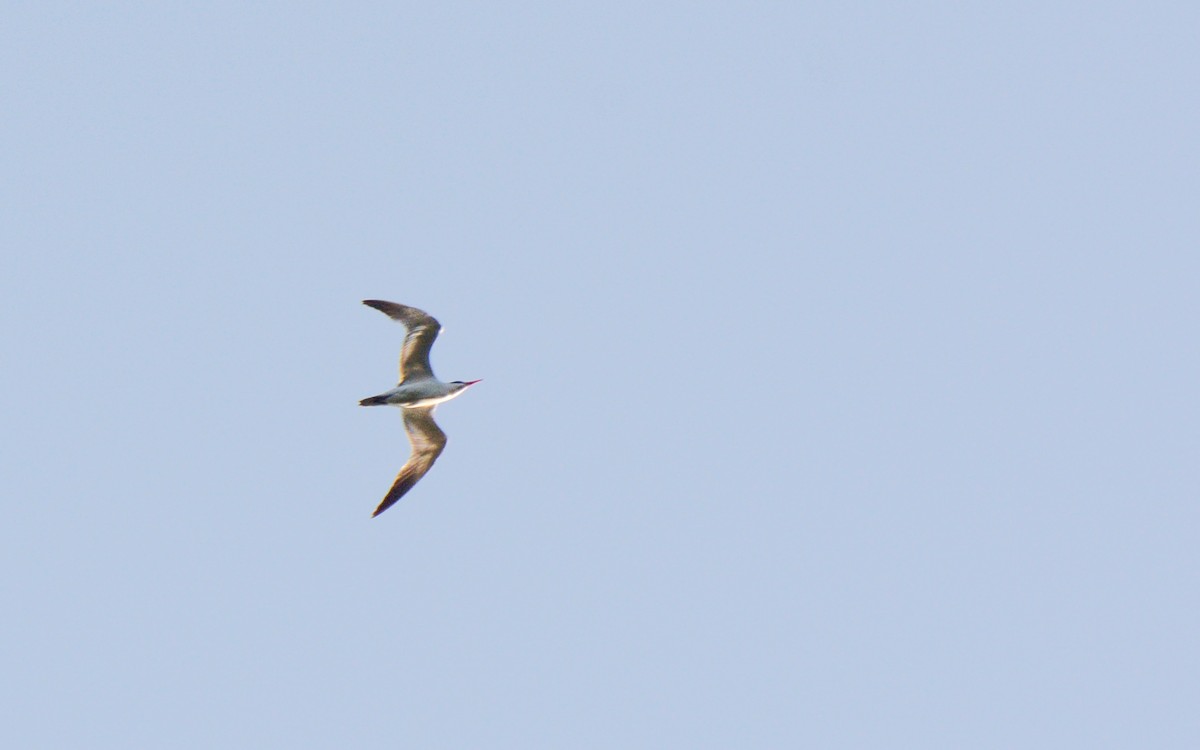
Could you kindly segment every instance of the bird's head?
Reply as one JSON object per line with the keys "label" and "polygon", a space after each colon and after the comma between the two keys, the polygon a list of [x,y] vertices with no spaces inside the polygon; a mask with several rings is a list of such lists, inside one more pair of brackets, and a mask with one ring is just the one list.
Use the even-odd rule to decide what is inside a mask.
{"label": "bird's head", "polygon": [[456,393],[461,391],[481,381],[481,378],[476,380],[468,381],[454,381],[450,384],[455,388]]}

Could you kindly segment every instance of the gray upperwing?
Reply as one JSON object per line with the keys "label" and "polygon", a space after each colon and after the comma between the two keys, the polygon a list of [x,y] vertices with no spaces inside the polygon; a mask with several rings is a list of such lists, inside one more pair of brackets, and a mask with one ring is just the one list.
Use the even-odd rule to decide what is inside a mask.
{"label": "gray upperwing", "polygon": [[429,360],[430,350],[441,328],[437,320],[420,309],[382,300],[363,300],[364,304],[380,311],[405,325],[408,330],[402,348],[400,359],[400,384],[410,378],[434,378]]}
{"label": "gray upperwing", "polygon": [[412,449],[411,455],[397,476],[393,485],[372,515],[377,516],[393,505],[419,481],[429,470],[445,447],[447,440],[446,436],[433,419],[434,406],[420,408],[402,408],[405,427]]}

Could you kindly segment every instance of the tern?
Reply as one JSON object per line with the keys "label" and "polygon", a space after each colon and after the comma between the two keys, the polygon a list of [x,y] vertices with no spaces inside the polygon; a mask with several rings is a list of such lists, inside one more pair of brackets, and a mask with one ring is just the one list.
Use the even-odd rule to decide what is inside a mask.
{"label": "tern", "polygon": [[382,312],[407,327],[399,362],[400,375],[398,385],[385,393],[360,400],[360,406],[390,405],[400,407],[412,451],[387,494],[371,516],[376,517],[393,505],[427,473],[442,452],[447,442],[446,436],[432,418],[437,405],[456,397],[480,380],[443,382],[434,377],[429,361],[430,349],[441,329],[437,320],[420,309],[382,300],[363,300],[364,304]]}

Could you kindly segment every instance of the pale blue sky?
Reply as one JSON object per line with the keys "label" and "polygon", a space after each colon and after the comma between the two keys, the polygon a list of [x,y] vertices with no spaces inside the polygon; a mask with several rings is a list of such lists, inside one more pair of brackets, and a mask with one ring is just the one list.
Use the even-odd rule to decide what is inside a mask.
{"label": "pale blue sky", "polygon": [[[1200,12],[1193,3],[599,3],[213,3],[188,7],[162,3],[9,3],[0,37],[2,168],[0,305],[3,496],[0,745],[16,748],[1198,748],[1200,589],[1199,430]],[[485,381],[438,413],[451,442],[433,472],[391,511],[369,518],[408,452],[398,413],[355,405],[392,384],[402,329],[358,301],[384,298],[429,309],[446,326],[433,355],[440,377]]]}

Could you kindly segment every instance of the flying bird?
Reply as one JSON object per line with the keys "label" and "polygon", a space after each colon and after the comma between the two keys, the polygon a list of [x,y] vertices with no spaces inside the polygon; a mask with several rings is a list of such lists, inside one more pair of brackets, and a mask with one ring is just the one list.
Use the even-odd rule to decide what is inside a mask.
{"label": "flying bird", "polygon": [[360,406],[391,405],[401,407],[405,428],[413,451],[387,494],[371,516],[377,516],[394,504],[427,473],[443,450],[447,441],[446,435],[433,420],[433,412],[437,405],[456,397],[480,380],[443,382],[434,377],[429,360],[430,349],[442,327],[437,320],[425,312],[416,308],[382,300],[363,300],[364,304],[380,311],[407,327],[400,357],[399,385],[381,394],[361,400]]}

